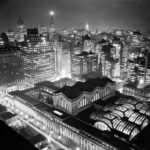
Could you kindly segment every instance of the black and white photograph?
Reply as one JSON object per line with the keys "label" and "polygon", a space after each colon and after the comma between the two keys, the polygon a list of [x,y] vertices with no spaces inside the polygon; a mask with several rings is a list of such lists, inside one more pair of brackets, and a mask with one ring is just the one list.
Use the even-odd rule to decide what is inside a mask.
{"label": "black and white photograph", "polygon": [[150,150],[150,0],[0,0],[0,150]]}

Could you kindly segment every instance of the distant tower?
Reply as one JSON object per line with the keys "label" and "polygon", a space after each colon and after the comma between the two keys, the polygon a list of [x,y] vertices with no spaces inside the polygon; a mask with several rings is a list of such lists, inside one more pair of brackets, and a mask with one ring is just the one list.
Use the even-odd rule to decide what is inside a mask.
{"label": "distant tower", "polygon": [[55,30],[54,17],[54,12],[52,11],[50,11],[50,33],[54,32]]}
{"label": "distant tower", "polygon": [[88,31],[89,31],[89,26],[88,22],[85,26],[85,30]]}
{"label": "distant tower", "polygon": [[17,21],[18,37],[18,40],[19,42],[24,41],[24,35],[26,34],[26,30],[24,22],[22,19],[23,18],[19,18]]}
{"label": "distant tower", "polygon": [[96,29],[95,34],[98,35],[98,31],[99,32],[97,28]]}

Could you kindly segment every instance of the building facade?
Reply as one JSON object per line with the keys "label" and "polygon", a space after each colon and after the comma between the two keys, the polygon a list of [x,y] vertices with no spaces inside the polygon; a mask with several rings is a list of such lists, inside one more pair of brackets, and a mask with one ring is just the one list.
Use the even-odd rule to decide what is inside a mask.
{"label": "building facade", "polygon": [[88,107],[95,101],[99,100],[100,99],[104,100],[109,97],[114,96],[116,91],[116,84],[106,77],[101,79],[100,78],[92,79],[88,79],[85,83],[81,82],[77,82],[76,84],[71,87],[69,86],[65,86],[61,89],[55,92],[53,96],[53,102],[55,107],[72,115],[75,115],[82,111]]}
{"label": "building facade", "polygon": [[19,18],[17,21],[17,31],[18,29],[17,37],[17,41],[20,42],[24,41],[25,39],[26,32],[26,28],[23,20],[21,19],[23,18]]}
{"label": "building facade", "polygon": [[22,53],[19,47],[13,46],[1,46],[0,49],[0,69],[1,67],[0,76],[1,80],[0,81],[0,96],[4,96],[5,95],[9,92],[11,91],[18,90],[18,86],[22,84],[23,84],[24,80],[24,65]]}
{"label": "building facade", "polygon": [[97,71],[98,59],[98,55],[96,53],[90,52],[82,52],[82,53],[74,55],[71,56],[71,72],[72,78],[79,80],[87,78],[94,75],[94,76],[97,75]]}
{"label": "building facade", "polygon": [[145,102],[149,102],[150,100],[150,90],[149,92],[150,88],[149,85],[148,85],[144,87],[143,86],[142,84],[141,87],[143,88],[140,88],[140,84],[137,85],[133,83],[129,83],[125,85],[124,85],[123,89],[123,93],[126,95],[130,95],[135,97],[141,101]]}
{"label": "building facade", "polygon": [[[39,36],[31,36],[30,34],[30,37],[26,44],[23,48],[24,56],[24,60],[25,66],[24,64],[25,70],[25,78],[27,83],[34,85],[34,84],[45,80],[54,76],[55,72],[55,54],[53,49],[50,43],[51,42],[46,41],[46,39],[42,37],[41,39]],[[33,35],[35,35],[34,33]]]}

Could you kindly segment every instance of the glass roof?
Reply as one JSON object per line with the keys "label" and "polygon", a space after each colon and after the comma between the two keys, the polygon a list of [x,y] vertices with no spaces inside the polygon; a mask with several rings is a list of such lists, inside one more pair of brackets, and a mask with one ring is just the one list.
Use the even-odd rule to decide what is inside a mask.
{"label": "glass roof", "polygon": [[[135,100],[129,99],[119,98],[121,99],[117,99],[114,104],[110,104],[105,106],[102,110],[105,111],[102,115],[101,112],[94,112],[90,115],[90,119],[93,119],[98,121],[96,122],[98,126],[96,127],[101,127],[102,129],[103,125],[102,124],[100,125],[101,122],[105,123],[108,127],[110,129],[116,130],[124,134],[129,136],[129,140],[130,140],[136,136],[139,132],[139,126],[141,130],[145,127],[150,123],[148,116],[150,116],[150,107],[143,104],[142,103]],[[106,126],[105,129],[107,129]]]}

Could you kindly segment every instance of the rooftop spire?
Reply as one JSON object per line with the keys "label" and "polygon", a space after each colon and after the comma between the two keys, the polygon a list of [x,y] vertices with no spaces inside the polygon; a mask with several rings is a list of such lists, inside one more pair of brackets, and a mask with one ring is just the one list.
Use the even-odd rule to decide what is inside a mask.
{"label": "rooftop spire", "polygon": [[24,25],[24,22],[20,16],[18,20],[17,19],[17,24],[20,25]]}

